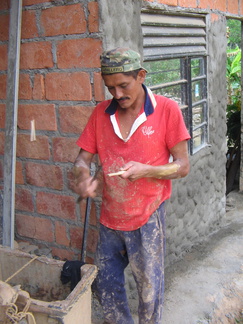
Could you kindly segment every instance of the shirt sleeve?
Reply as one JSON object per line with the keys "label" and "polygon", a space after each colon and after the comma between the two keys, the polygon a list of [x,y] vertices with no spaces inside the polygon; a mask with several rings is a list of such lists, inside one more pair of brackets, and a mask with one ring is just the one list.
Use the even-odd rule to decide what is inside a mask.
{"label": "shirt sleeve", "polygon": [[76,143],[79,147],[93,154],[96,154],[97,152],[96,133],[96,122],[97,110],[97,106],[96,108],[91,115],[82,133]]}

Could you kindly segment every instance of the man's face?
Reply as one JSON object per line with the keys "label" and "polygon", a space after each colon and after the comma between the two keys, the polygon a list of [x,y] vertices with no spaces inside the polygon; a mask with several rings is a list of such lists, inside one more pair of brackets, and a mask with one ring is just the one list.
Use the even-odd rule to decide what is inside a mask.
{"label": "man's face", "polygon": [[141,86],[145,79],[145,71],[141,70],[138,74],[137,79],[134,79],[134,77],[119,73],[107,75],[103,75],[103,79],[106,86],[111,94],[118,103],[120,107],[126,109],[135,107],[137,102],[144,93],[142,86]]}

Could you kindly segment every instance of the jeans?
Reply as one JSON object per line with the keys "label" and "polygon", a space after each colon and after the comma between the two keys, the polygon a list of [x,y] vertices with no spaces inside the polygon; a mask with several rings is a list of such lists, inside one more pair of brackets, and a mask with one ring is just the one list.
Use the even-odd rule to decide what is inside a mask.
{"label": "jeans", "polygon": [[139,324],[160,324],[162,320],[162,312],[164,289],[164,266],[165,244],[165,218],[164,203],[162,203],[158,209],[153,213],[147,223],[137,230],[131,231],[119,231],[110,229],[102,225],[100,227],[100,234],[97,252],[97,265],[99,270],[95,283],[98,297],[102,306],[106,323],[115,324],[134,324],[129,308],[125,288],[125,282],[124,271],[129,262],[137,286],[139,299],[138,313],[139,319]]}

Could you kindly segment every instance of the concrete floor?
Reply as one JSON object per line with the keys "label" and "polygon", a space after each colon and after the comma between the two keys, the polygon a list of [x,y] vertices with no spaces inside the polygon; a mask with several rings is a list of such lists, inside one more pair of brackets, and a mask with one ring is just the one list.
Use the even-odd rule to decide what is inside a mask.
{"label": "concrete floor", "polygon": [[182,261],[176,263],[169,269],[167,269],[165,301],[163,323],[166,324],[222,324],[236,323],[235,319],[243,319],[243,211],[243,193],[231,192],[227,198],[227,225],[216,233],[210,236],[208,241],[201,245],[194,248],[191,252],[186,255]]}

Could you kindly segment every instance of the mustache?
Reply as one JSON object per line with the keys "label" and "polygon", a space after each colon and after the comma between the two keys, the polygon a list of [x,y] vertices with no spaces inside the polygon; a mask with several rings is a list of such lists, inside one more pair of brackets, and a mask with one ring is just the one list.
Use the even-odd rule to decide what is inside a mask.
{"label": "mustache", "polygon": [[129,99],[129,97],[122,97],[118,99],[114,99],[118,102],[124,100]]}

